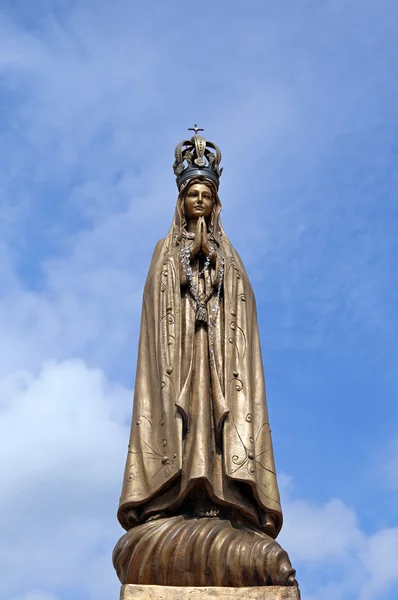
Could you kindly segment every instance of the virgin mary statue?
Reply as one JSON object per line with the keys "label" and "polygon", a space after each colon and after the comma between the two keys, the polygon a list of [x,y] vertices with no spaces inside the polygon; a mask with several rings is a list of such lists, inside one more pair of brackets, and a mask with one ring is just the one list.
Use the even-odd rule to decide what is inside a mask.
{"label": "virgin mary statue", "polygon": [[221,154],[217,146],[207,141],[195,131],[195,135],[176,146],[174,167],[179,193],[172,225],[166,237],[158,242],[154,252],[144,290],[131,434],[118,516],[120,523],[127,531],[114,550],[114,565],[122,583],[186,586],[227,586],[296,585],[295,572],[286,553],[275,540],[282,526],[282,517],[266,403],[265,386],[254,295],[242,262],[225,233],[220,220],[221,204],[218,194]]}

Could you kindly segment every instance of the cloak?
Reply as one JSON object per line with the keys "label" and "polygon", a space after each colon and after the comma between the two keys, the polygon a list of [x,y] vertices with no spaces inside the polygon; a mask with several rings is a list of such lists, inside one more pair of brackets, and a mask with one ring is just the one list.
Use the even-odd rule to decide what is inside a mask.
{"label": "cloak", "polygon": [[[225,511],[237,511],[275,539],[282,525],[282,517],[267,409],[264,377],[254,294],[240,257],[229,241],[219,219],[221,205],[217,195],[212,225],[218,257],[225,259],[222,274],[219,259],[202,275],[199,265],[193,265],[193,275],[196,285],[214,286],[214,293],[207,304],[209,313],[215,315],[214,327],[197,324],[194,300],[188,290],[186,274],[181,264],[181,249],[190,244],[189,236],[185,236],[180,194],[173,224],[166,238],[157,242],[144,289],[131,433],[118,516],[121,525],[128,530],[162,511],[172,515],[179,515],[184,501],[202,487],[214,505]],[[219,283],[221,292],[217,308],[217,291]]]}

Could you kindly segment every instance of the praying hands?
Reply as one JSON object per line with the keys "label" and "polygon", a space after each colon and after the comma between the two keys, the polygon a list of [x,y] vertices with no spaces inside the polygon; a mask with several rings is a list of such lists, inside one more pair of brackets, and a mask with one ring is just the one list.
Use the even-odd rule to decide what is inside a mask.
{"label": "praying hands", "polygon": [[193,244],[191,248],[191,256],[192,258],[201,252],[206,258],[210,256],[212,252],[207,232],[207,227],[206,222],[204,217],[200,217],[197,221],[195,236]]}

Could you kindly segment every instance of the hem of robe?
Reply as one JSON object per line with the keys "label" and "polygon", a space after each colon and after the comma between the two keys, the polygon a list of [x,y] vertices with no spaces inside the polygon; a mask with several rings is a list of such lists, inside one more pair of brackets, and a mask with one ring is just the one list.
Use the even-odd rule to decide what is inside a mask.
{"label": "hem of robe", "polygon": [[[127,530],[129,529],[123,523],[122,515],[130,510],[134,510],[137,515],[137,522],[131,524],[131,528],[145,521],[150,517],[160,512],[171,513],[179,508],[187,498],[191,492],[195,490],[199,484],[204,484],[204,487],[208,494],[211,501],[220,509],[241,514],[262,531],[266,529],[261,516],[262,512],[267,512],[277,517],[278,521],[277,523],[275,540],[280,530],[281,526],[279,522],[280,517],[280,513],[271,509],[261,510],[261,504],[253,506],[251,511],[249,507],[241,504],[237,501],[236,504],[217,496],[211,483],[206,477],[191,478],[182,490],[180,489],[175,498],[171,499],[167,497],[167,492],[172,492],[174,487],[178,482],[174,481],[170,488],[165,490],[161,497],[157,494],[153,497],[153,501],[140,502],[128,501],[123,505],[123,510],[118,512],[118,519],[122,526]],[[238,480],[249,485],[252,492],[254,501],[258,501],[254,494],[255,488],[250,481]],[[231,483],[236,483],[236,480],[227,476]],[[140,509],[139,517],[136,509]]]}

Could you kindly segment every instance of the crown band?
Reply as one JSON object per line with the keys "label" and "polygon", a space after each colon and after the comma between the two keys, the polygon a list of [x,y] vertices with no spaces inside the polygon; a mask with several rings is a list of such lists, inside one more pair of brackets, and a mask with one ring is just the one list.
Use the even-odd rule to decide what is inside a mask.
{"label": "crown band", "polygon": [[179,190],[186,184],[188,180],[199,177],[203,177],[210,180],[215,183],[216,187],[219,188],[219,178],[213,173],[211,169],[187,168],[180,177],[177,178],[177,185]]}

